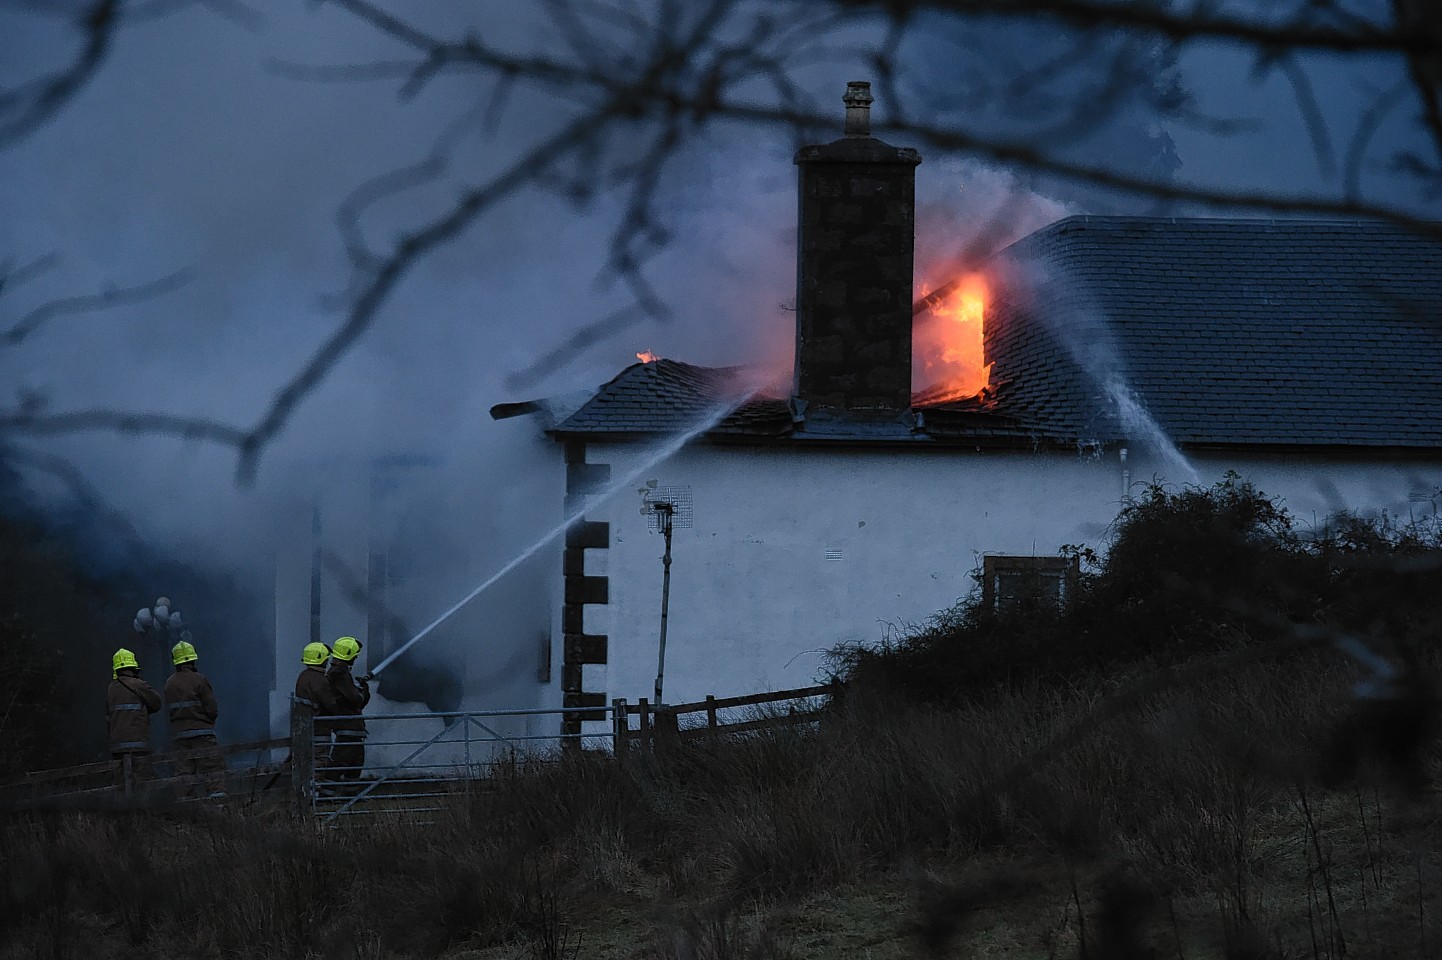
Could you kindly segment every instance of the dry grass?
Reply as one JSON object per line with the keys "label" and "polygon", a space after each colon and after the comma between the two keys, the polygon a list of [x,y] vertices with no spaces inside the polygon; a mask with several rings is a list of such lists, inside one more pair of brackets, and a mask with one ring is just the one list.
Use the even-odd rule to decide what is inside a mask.
{"label": "dry grass", "polygon": [[1430,794],[1413,800],[1363,763],[1363,779],[1322,789],[1317,759],[1349,709],[1347,673],[1317,658],[1250,664],[1224,672],[1193,671],[1185,687],[1152,684],[1136,696],[1117,678],[1093,677],[1069,687],[1002,691],[959,709],[917,709],[881,699],[853,698],[812,733],[793,727],[734,743],[690,744],[622,768],[603,756],[508,770],[469,795],[455,797],[438,823],[376,822],[326,830],[227,808],[187,812],[52,812],[11,816],[0,828],[0,955],[7,957],[161,958],[632,957],[647,960],[776,960],[826,956],[1293,957],[1421,956],[1442,950],[1435,807]]}

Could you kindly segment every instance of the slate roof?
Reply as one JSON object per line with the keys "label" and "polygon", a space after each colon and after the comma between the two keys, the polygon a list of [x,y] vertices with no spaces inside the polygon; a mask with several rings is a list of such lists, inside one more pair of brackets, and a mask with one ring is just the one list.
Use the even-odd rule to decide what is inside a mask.
{"label": "slate roof", "polygon": [[[591,439],[622,439],[688,430],[716,412],[725,399],[742,393],[748,375],[744,368],[706,368],[665,358],[631,365],[606,384],[579,410],[550,427],[552,435],[584,435]],[[970,401],[929,407],[920,419],[910,414],[863,414],[808,410],[799,429],[787,400],[759,394],[738,407],[707,432],[712,439],[790,439],[816,441],[929,443],[938,440],[1036,442],[1035,433],[1008,417],[985,410],[981,403]],[[513,405],[497,405],[502,417]]]}
{"label": "slate roof", "polygon": [[[1442,448],[1442,244],[1437,237],[1368,222],[1072,217],[1038,231],[996,255],[989,270],[993,287],[985,334],[993,388],[985,398],[925,407],[912,414],[870,416],[808,410],[798,427],[785,400],[762,396],[750,400],[707,433],[714,439],[1044,445],[1145,440],[1157,429],[1180,444]],[[618,439],[692,428],[743,380],[742,368],[707,368],[664,359],[629,366],[568,417],[551,427],[551,434]]]}
{"label": "slate roof", "polygon": [[[691,428],[714,411],[723,398],[740,391],[745,371],[742,367],[708,368],[668,359],[632,364],[602,387],[587,403],[553,427],[553,432],[634,435],[678,432]],[[747,411],[748,418],[754,416],[754,411]]]}
{"label": "slate roof", "polygon": [[1442,239],[1381,223],[1348,222],[1072,217],[1050,225],[1013,245],[995,258],[1007,278],[987,314],[986,345],[998,407],[1044,431],[1107,439],[1145,439],[1152,422],[1177,444],[1442,448]]}

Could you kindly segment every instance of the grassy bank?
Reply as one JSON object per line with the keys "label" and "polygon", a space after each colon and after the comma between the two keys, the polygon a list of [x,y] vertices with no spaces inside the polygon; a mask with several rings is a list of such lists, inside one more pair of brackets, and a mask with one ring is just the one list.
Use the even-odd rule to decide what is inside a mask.
{"label": "grassy bank", "polygon": [[369,823],[322,830],[232,808],[131,812],[43,813],[9,817],[0,831],[5,957],[388,957],[392,956],[775,957],[826,956],[863,944],[875,956],[1152,956],[1275,956],[1419,956],[1440,949],[1435,814],[1431,793],[1370,758],[1344,781],[1328,771],[1340,737],[1364,736],[1377,719],[1349,693],[1356,676],[1332,658],[1305,653],[1274,662],[1224,653],[1191,660],[1184,674],[1136,667],[1127,679],[1093,673],[1068,685],[999,690],[967,707],[925,708],[894,698],[853,696],[815,731],[792,731],[719,745],[693,744],[625,771],[604,757],[577,758],[508,773],[451,802],[436,824]]}

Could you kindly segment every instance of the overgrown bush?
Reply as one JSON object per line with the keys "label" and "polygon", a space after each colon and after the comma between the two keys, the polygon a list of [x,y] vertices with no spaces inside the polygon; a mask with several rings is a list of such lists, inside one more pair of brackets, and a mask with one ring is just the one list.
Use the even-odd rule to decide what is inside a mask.
{"label": "overgrown bush", "polygon": [[1156,485],[1121,512],[1104,555],[1076,546],[1062,551],[1080,560],[1081,573],[1060,604],[1038,599],[986,607],[979,590],[917,628],[882,645],[837,651],[838,671],[855,685],[892,688],[907,696],[935,703],[958,703],[1005,683],[1066,680],[1085,670],[1122,669],[1137,662],[1174,663],[1200,652],[1263,645],[1295,637],[1299,626],[1365,635],[1392,651],[1432,644],[1442,623],[1434,597],[1442,593],[1442,528],[1434,517],[1400,523],[1390,516],[1337,515],[1323,529],[1300,533],[1286,510],[1237,476],[1232,474],[1214,487],[1171,491]]}

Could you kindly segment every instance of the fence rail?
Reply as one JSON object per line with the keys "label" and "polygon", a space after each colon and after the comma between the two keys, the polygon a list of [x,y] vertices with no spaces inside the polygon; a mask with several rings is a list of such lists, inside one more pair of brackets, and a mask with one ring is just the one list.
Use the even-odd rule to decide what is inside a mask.
{"label": "fence rail", "polygon": [[[716,739],[741,733],[814,723],[820,720],[826,707],[840,701],[845,687],[837,680],[824,685],[726,698],[708,696],[704,700],[685,703],[652,705],[644,697],[633,705],[621,698],[611,703],[613,751],[618,759],[624,760],[638,744],[643,753],[666,749],[670,743],[700,736]],[[745,707],[770,707],[772,712],[756,711],[737,719],[722,717],[722,712]],[[704,722],[683,724],[683,719],[704,715]],[[637,727],[631,728],[630,717],[637,717]],[[784,705],[785,713],[776,712]]]}
{"label": "fence rail", "polygon": [[[838,681],[826,685],[674,704],[629,703],[622,698],[602,706],[367,715],[365,739],[353,742],[333,736],[334,723],[355,718],[316,716],[306,709],[292,709],[290,737],[221,744],[211,752],[227,759],[254,752],[257,760],[249,767],[230,766],[226,773],[228,793],[257,799],[285,776],[293,815],[331,823],[343,815],[422,815],[436,812],[441,795],[459,789],[471,789],[501,763],[536,762],[574,752],[610,753],[621,763],[634,754],[664,752],[671,744],[695,737],[721,738],[759,730],[816,723],[845,690]],[[187,791],[207,781],[208,774],[174,775],[175,763],[204,756],[208,750],[148,756],[149,762],[166,776],[142,778],[129,762],[110,760],[39,771],[0,782],[0,802],[15,806],[172,791]],[[260,762],[273,751],[288,751],[281,764]],[[565,721],[580,718],[584,725],[581,732],[565,732]],[[537,732],[537,721],[558,732]]]}
{"label": "fence rail", "polygon": [[[177,774],[177,763],[218,756],[224,761],[246,753],[264,754],[289,748],[290,738],[272,738],[217,745],[213,748],[160,754],[145,754],[32,772],[0,782],[0,799],[7,805],[22,805],[38,802],[49,802],[117,794],[131,796],[138,793],[153,794],[166,790],[186,793],[217,778],[224,779],[226,790],[234,792],[245,780],[269,773],[259,761],[249,767],[230,767],[215,774]],[[146,776],[142,764],[150,766],[156,775]]]}

